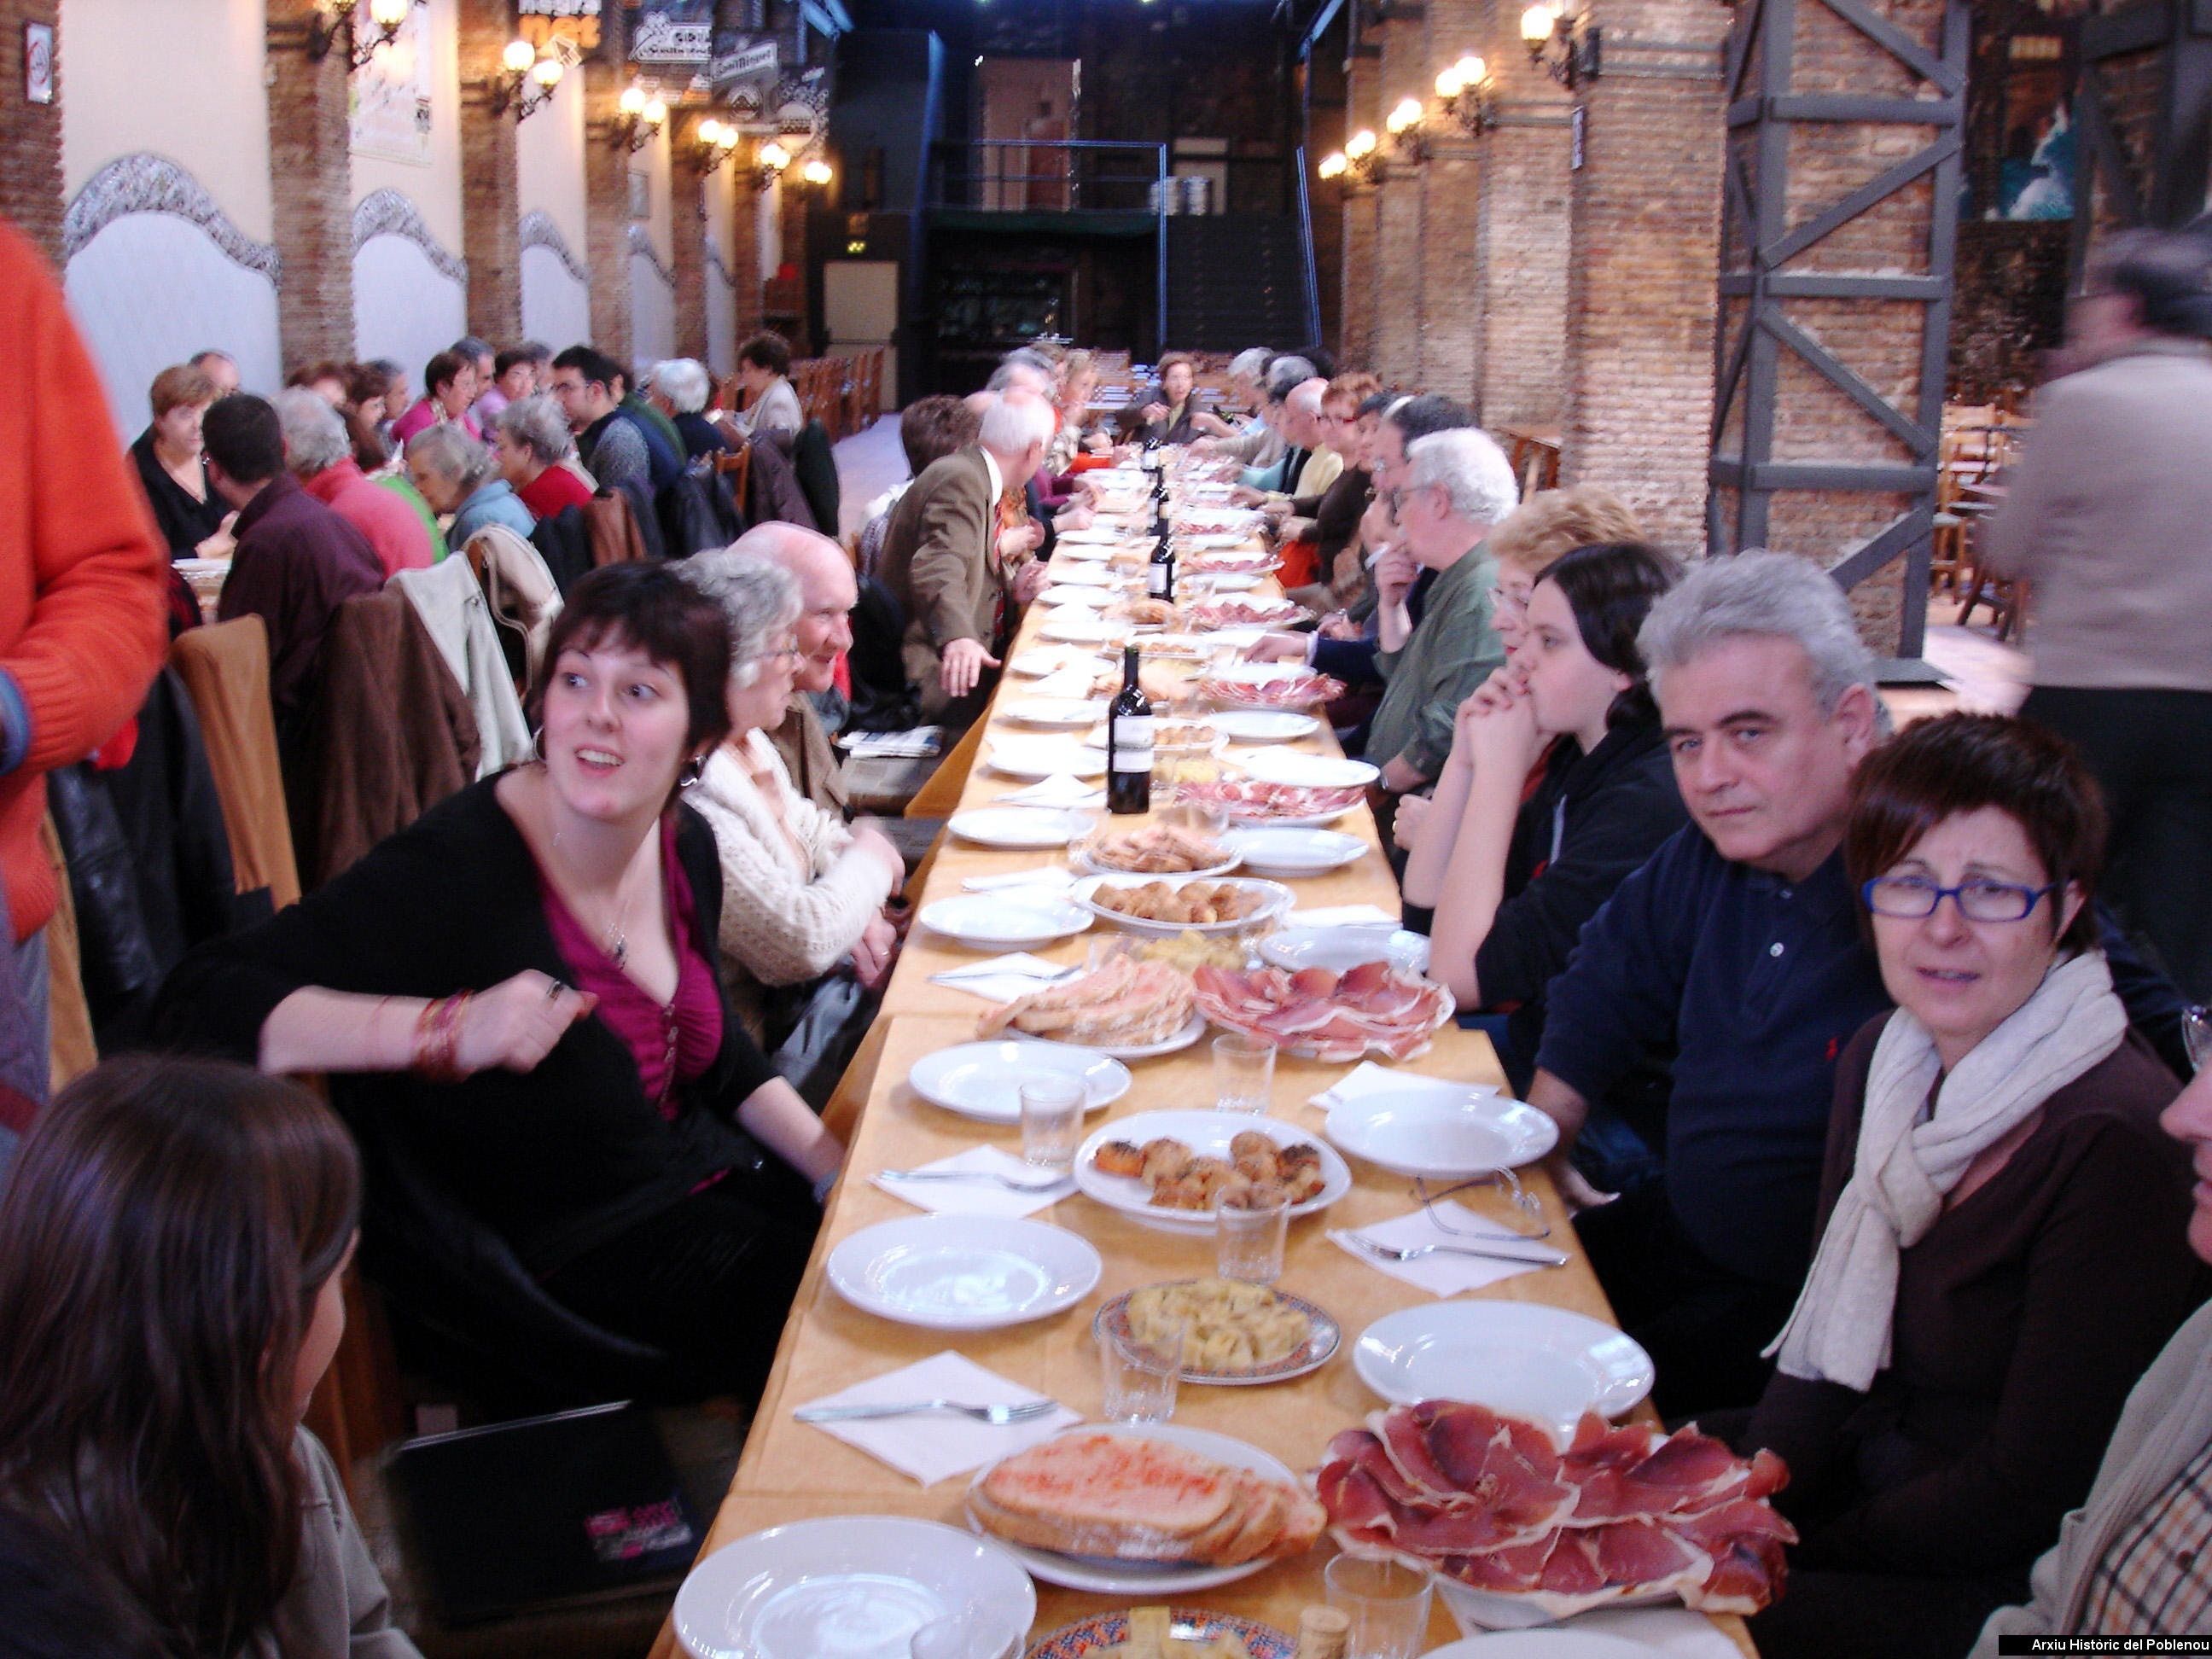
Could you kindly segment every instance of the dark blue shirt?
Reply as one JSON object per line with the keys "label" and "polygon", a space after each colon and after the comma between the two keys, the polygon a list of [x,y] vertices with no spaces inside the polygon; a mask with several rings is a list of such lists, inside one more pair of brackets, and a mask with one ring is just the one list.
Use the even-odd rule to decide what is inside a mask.
{"label": "dark blue shirt", "polygon": [[644,439],[649,459],[649,471],[652,486],[657,491],[673,481],[684,472],[684,461],[652,421],[641,417],[630,410],[617,406],[617,416],[630,422]]}
{"label": "dark blue shirt", "polygon": [[1782,1286],[1800,1283],[1808,1267],[1837,1058],[1857,1028],[1891,1006],[1872,951],[1862,941],[1839,851],[1799,884],[1723,859],[1694,824],[1680,830],[1622,884],[1583,931],[1567,967],[1550,986],[1548,1017],[1536,1062],[1592,1103],[1601,1102],[1654,1048],[1674,1053],[1663,1152],[1664,1179],[1672,1208],[1689,1235],[1716,1263],[1747,1279]]}
{"label": "dark blue shirt", "polygon": [[[1316,640],[1311,665],[1318,672],[1330,675],[1351,687],[1381,685],[1383,678],[1374,665],[1379,641],[1372,632],[1353,641],[1323,637]],[[1440,573],[1425,566],[1419,572],[1407,593],[1407,610],[1412,626],[1418,627],[1425,612],[1427,597]]]}

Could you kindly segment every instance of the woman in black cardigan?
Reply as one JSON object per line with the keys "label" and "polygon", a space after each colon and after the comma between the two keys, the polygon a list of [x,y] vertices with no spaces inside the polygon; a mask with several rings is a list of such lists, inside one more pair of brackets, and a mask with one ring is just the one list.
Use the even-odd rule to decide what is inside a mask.
{"label": "woman in black cardigan", "polygon": [[817,1194],[835,1176],[842,1150],[726,1013],[712,969],[721,886],[711,831],[676,799],[679,778],[725,734],[730,647],[720,610],[667,566],[630,564],[598,570],[571,591],[531,701],[544,757],[463,790],[273,921],[190,956],[164,988],[165,1020],[173,1032],[276,1070],[374,1074],[341,1080],[348,1094],[505,1239],[553,1298],[605,1328],[676,1354],[688,1389],[757,1389],[807,1255]]}

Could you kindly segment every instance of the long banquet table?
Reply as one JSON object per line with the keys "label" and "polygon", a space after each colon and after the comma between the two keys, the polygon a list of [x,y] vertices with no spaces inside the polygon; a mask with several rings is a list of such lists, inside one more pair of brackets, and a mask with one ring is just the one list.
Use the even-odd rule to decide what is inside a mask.
{"label": "long banquet table", "polygon": [[[1053,1317],[997,1331],[953,1333],[889,1322],[848,1305],[826,1281],[823,1261],[835,1244],[866,1226],[918,1212],[864,1178],[877,1169],[915,1167],[982,1142],[1018,1152],[1018,1129],[969,1120],[922,1101],[906,1083],[915,1059],[975,1037],[977,1019],[991,1005],[928,976],[981,957],[916,926],[895,970],[882,1009],[882,1053],[850,1143],[846,1177],[834,1192],[737,1471],[701,1553],[765,1528],[802,1519],[856,1514],[903,1515],[963,1526],[964,1474],[926,1487],[818,1429],[793,1420],[796,1407],[949,1349],[1097,1419],[1101,1389],[1091,1319],[1103,1304],[1139,1285],[1211,1273],[1212,1241],[1152,1230],[1077,1194],[1036,1212],[1035,1218],[1076,1231],[1097,1247],[1106,1265],[1100,1284],[1076,1306]],[[1341,1326],[1343,1345],[1328,1364],[1303,1377],[1258,1389],[1182,1385],[1174,1420],[1249,1440],[1300,1471],[1316,1467],[1328,1440],[1382,1404],[1354,1376],[1350,1351],[1361,1329],[1387,1313],[1432,1302],[1431,1294],[1355,1260],[1324,1236],[1324,1229],[1380,1223],[1414,1207],[1408,1182],[1352,1158],[1352,1190],[1325,1212],[1292,1224],[1280,1287],[1322,1305]],[[1577,1246],[1565,1211],[1540,1169],[1522,1173],[1569,1264],[1517,1273],[1472,1295],[1553,1305],[1611,1322],[1610,1309]],[[1176,1602],[1255,1618],[1295,1633],[1301,1607],[1322,1600],[1322,1570],[1334,1548],[1327,1542],[1217,1589],[1176,1596]],[[1203,1041],[1180,1053],[1132,1063],[1133,1089],[1085,1129],[1134,1112],[1203,1104],[1213,1091],[1209,1046]],[[1370,843],[1362,858],[1330,875],[1292,883],[1299,908],[1372,903],[1396,914],[1399,894],[1364,807],[1338,824]],[[961,891],[964,879],[1053,862],[1052,853],[997,851],[947,837],[925,884],[922,902]],[[1282,1054],[1275,1072],[1271,1114],[1319,1138],[1323,1113],[1307,1103],[1350,1068]],[[1503,1085],[1487,1037],[1449,1024],[1406,1071]],[[1040,1583],[1033,1641],[1076,1619],[1129,1606],[1131,1601]],[[963,789],[962,808],[986,805],[1023,786],[978,763]],[[1034,952],[1065,965],[1085,960],[1088,935]],[[1441,1645],[1460,1633],[1438,1599],[1428,1645]],[[1501,1224],[1511,1212],[1486,1192],[1461,1200]],[[651,1659],[681,1659],[672,1626],[663,1627]],[[1747,1655],[1756,1655],[1739,1620],[1715,1620]],[[1327,727],[1291,747],[1336,753]],[[992,704],[1021,696],[1024,682],[1009,676]],[[1025,617],[1015,649],[1034,642],[1039,623]]]}

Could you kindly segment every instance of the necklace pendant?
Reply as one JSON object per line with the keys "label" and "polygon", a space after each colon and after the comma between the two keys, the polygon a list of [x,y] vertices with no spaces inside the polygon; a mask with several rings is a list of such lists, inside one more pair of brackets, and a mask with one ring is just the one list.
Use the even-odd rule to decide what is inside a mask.
{"label": "necklace pendant", "polygon": [[608,953],[614,964],[619,969],[626,964],[627,951],[626,935],[618,930],[609,944]]}

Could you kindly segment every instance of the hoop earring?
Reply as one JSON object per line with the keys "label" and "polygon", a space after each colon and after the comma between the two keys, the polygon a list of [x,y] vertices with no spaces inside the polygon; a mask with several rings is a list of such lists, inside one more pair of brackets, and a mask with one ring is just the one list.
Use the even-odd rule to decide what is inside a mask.
{"label": "hoop earring", "polygon": [[678,790],[692,788],[702,781],[706,757],[702,754],[691,756],[679,769],[678,785]]}
{"label": "hoop earring", "polygon": [[545,763],[542,745],[543,724],[531,732],[531,743],[526,756],[526,763],[543,767]]}

